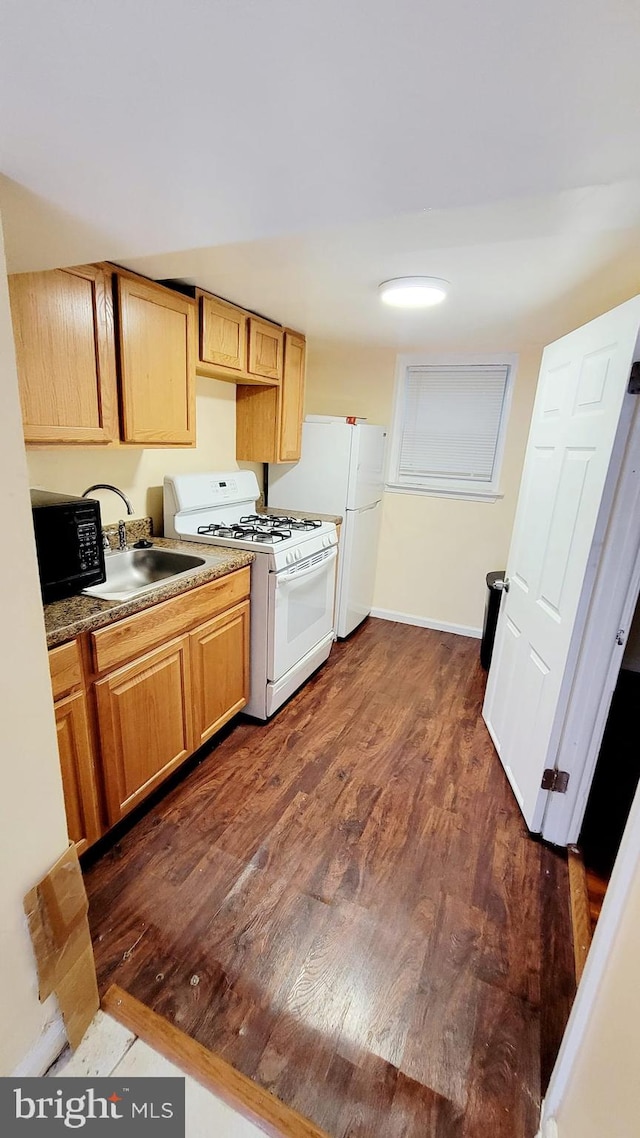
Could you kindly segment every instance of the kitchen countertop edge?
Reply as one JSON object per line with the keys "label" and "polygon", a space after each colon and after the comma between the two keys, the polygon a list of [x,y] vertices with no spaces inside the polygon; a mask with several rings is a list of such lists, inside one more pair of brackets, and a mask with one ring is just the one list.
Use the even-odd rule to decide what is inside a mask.
{"label": "kitchen countertop edge", "polygon": [[204,568],[186,579],[168,579],[166,583],[149,592],[125,601],[110,601],[79,594],[44,605],[44,614],[47,648],[51,649],[74,639],[85,632],[99,629],[148,609],[160,603],[227,575],[252,563],[256,555],[249,551],[231,549],[227,547],[153,537],[153,546],[218,558],[218,564]]}

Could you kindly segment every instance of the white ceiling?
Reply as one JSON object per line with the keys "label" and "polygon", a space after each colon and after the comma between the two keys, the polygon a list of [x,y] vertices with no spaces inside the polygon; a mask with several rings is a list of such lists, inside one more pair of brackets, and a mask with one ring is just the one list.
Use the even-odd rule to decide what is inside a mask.
{"label": "white ceiling", "polygon": [[[0,199],[5,220],[9,269],[16,271],[108,257],[156,275],[192,276],[201,283],[320,335],[409,343],[426,328],[440,339],[471,333],[477,338],[521,326],[594,273],[629,274],[629,249],[636,251],[635,180],[640,178],[640,6],[636,0],[542,0],[528,5],[510,0],[393,0],[109,0],[3,0],[0,52]],[[429,326],[392,323],[372,301],[371,289],[385,276],[408,272],[450,276],[454,285],[450,300]],[[189,249],[198,252],[152,261],[143,258]],[[567,192],[601,184],[602,190]]]}
{"label": "white ceiling", "polygon": [[[321,338],[408,348],[429,345],[435,349],[467,344],[476,349],[514,349],[524,345],[546,343],[593,316],[640,289],[640,182],[629,182],[530,199],[521,199],[484,206],[425,212],[373,223],[324,230],[302,236],[284,237],[127,261],[127,266],[152,278],[181,278]],[[402,312],[380,304],[377,283],[392,276],[423,273],[443,277],[451,282],[450,296],[441,306],[417,312]]]}

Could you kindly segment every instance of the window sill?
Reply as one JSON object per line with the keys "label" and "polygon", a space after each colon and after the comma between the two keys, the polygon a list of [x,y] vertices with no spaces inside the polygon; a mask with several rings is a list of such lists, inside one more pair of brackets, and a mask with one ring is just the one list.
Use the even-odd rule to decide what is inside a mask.
{"label": "window sill", "polygon": [[385,486],[385,492],[411,495],[416,496],[429,496],[483,502],[495,502],[503,499],[505,494],[495,491],[481,491],[435,488],[420,486],[412,486],[388,482]]}

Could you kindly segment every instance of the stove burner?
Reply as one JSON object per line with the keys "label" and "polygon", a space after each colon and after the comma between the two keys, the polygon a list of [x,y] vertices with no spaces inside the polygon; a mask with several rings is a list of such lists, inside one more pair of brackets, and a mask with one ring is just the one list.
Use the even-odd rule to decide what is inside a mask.
{"label": "stove burner", "polygon": [[241,524],[246,523],[256,523],[263,527],[279,529],[285,528],[290,530],[301,531],[310,531],[321,527],[322,522],[316,519],[300,518],[296,518],[285,515],[250,515],[240,519]]}
{"label": "stove burner", "polygon": [[[253,524],[253,518],[243,517],[240,522],[229,526],[222,523],[206,525],[198,527],[198,534],[227,538],[265,544],[274,544],[288,539],[292,536],[290,530],[285,530]],[[262,522],[261,518],[256,515],[256,520]]]}

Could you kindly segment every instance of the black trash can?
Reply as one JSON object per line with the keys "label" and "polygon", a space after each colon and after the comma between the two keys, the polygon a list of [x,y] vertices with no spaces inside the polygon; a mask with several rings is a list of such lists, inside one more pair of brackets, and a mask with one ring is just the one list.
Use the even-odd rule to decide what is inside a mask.
{"label": "black trash can", "polygon": [[505,575],[504,571],[495,571],[486,574],[487,594],[485,606],[483,630],[480,653],[481,666],[488,671],[491,661]]}

